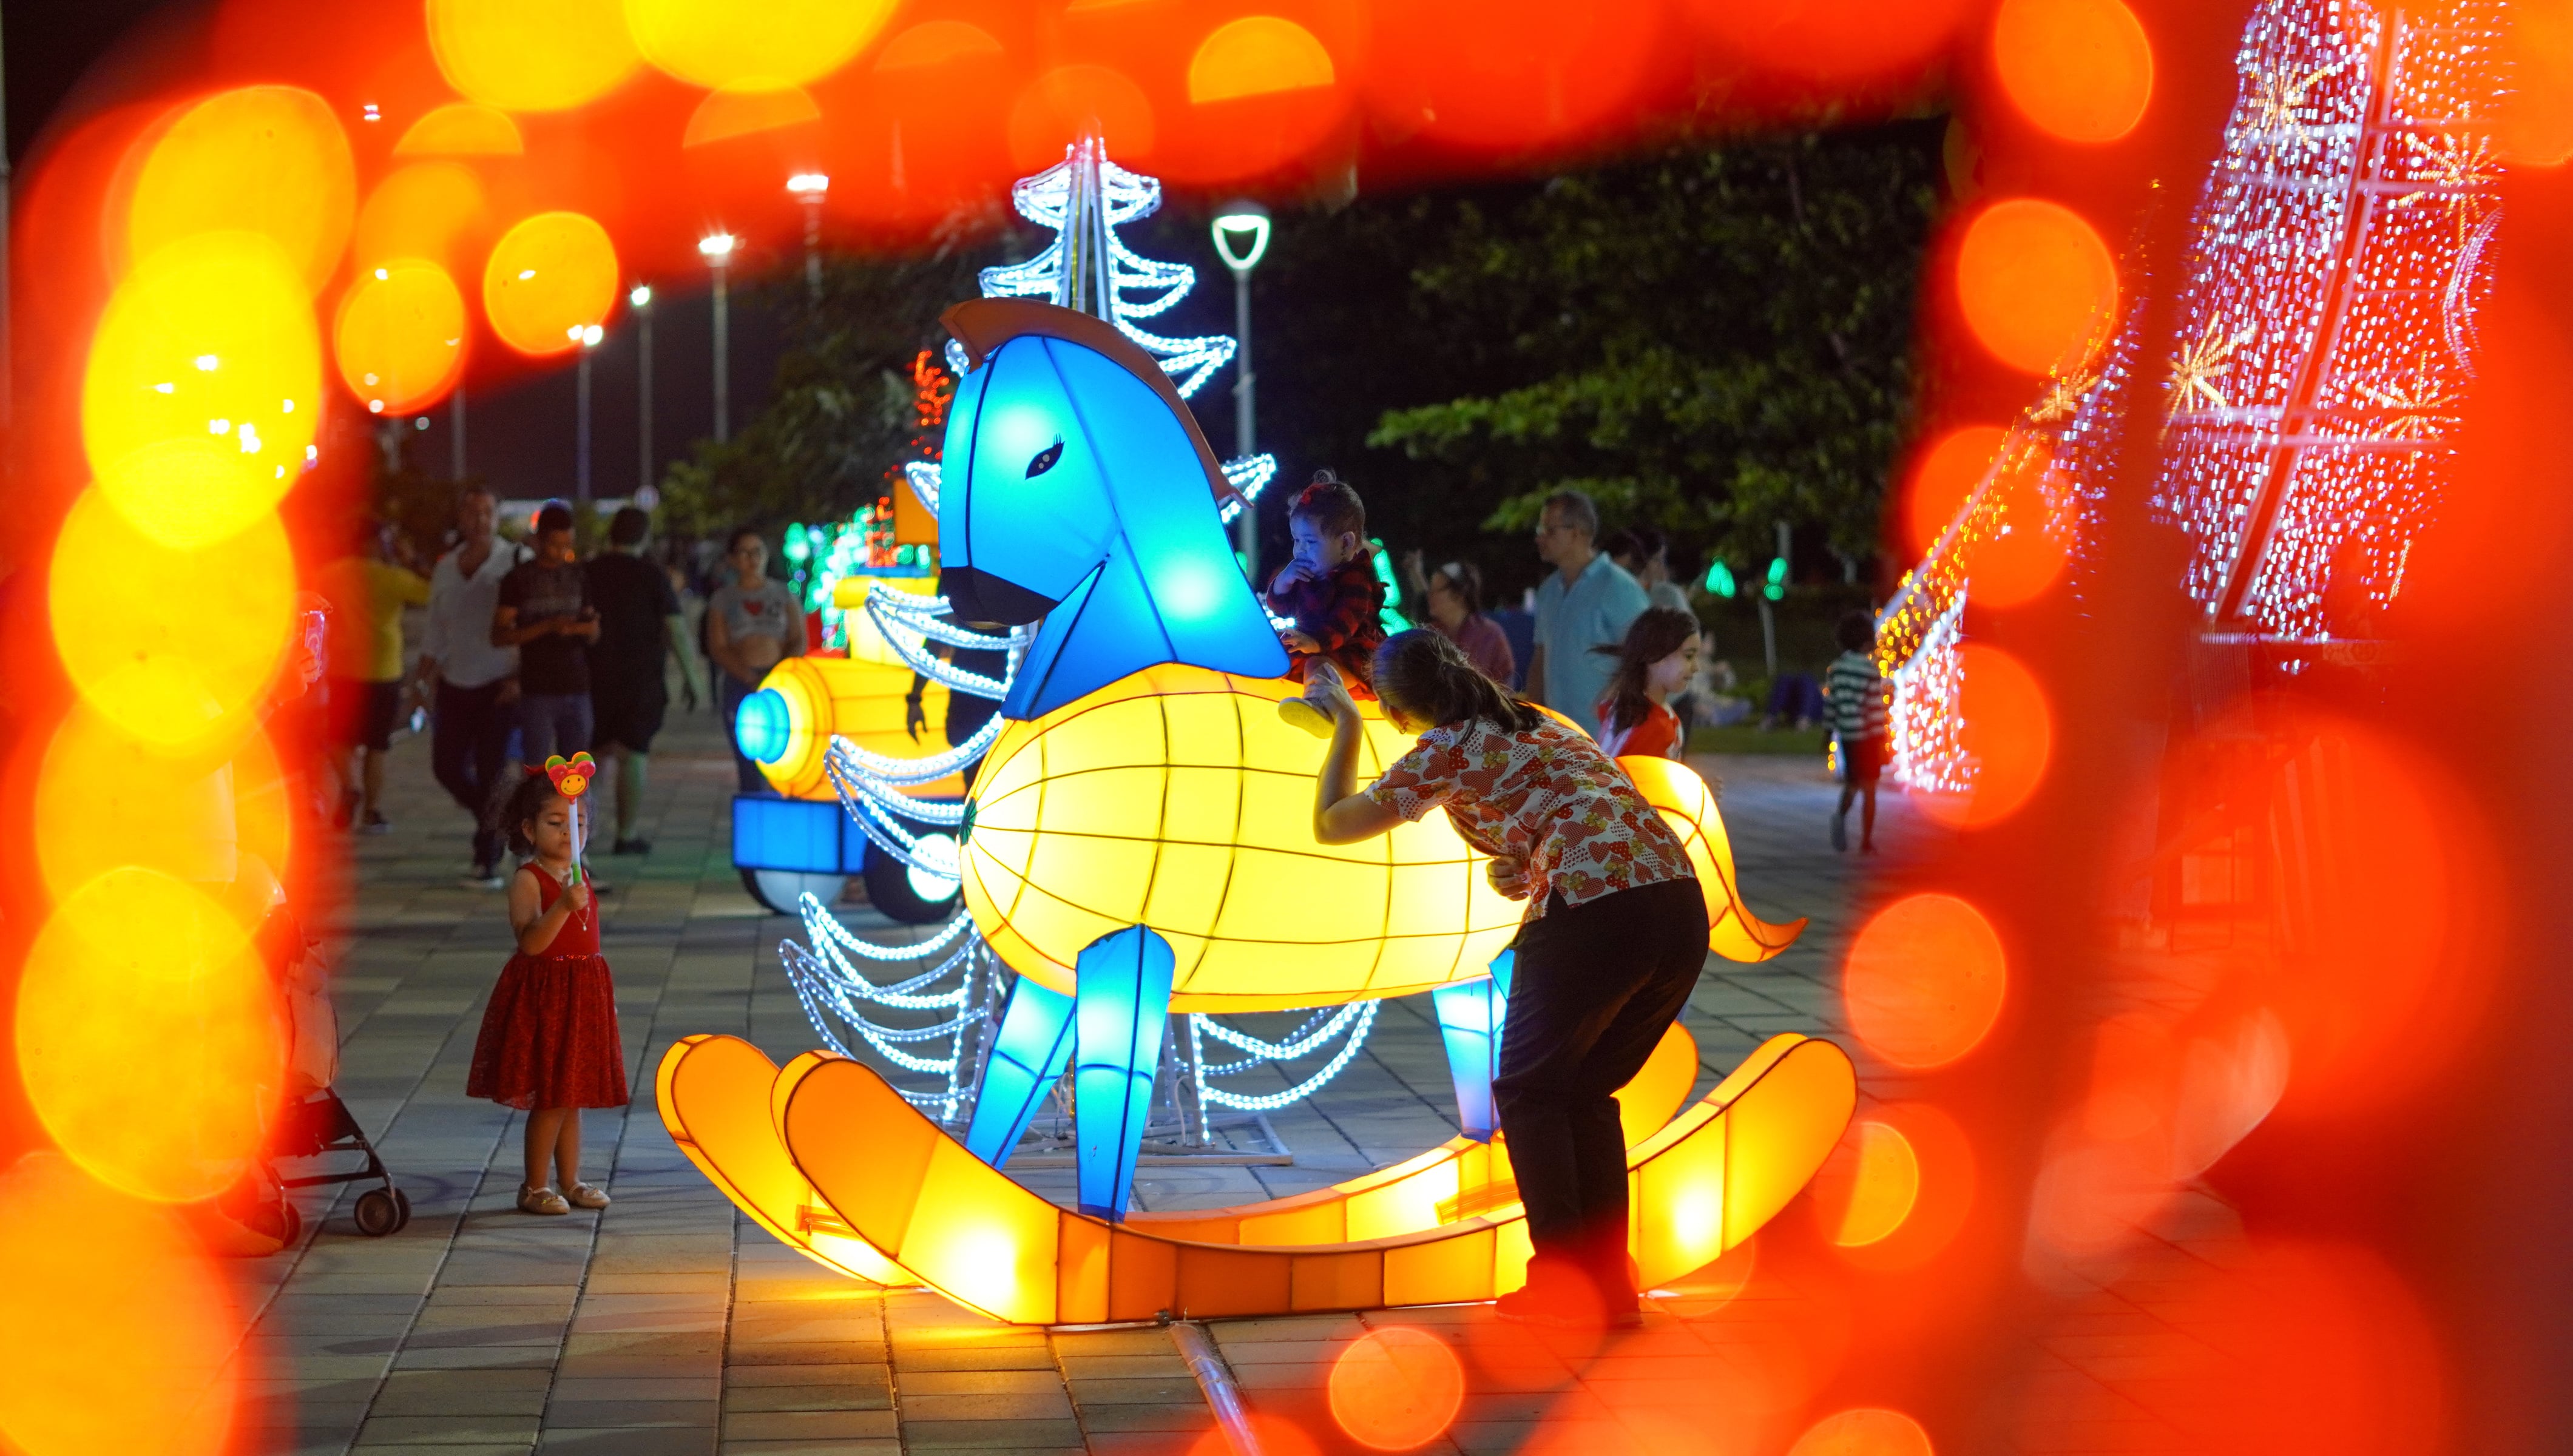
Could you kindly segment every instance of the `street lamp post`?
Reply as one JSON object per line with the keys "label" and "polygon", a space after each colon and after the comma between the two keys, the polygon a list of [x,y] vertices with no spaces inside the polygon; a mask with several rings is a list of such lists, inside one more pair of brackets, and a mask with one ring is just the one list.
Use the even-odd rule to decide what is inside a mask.
{"label": "street lamp post", "polygon": [[738,245],[737,237],[728,233],[717,233],[701,239],[698,246],[700,253],[708,260],[713,280],[712,305],[714,438],[719,444],[729,439],[728,325],[728,263]]}
{"label": "street lamp post", "polygon": [[637,362],[638,400],[638,498],[651,487],[653,475],[652,366],[652,291],[648,285],[637,284],[629,293],[629,304],[637,326],[638,353]]}
{"label": "street lamp post", "polygon": [[[1236,455],[1248,456],[1256,449],[1256,374],[1253,364],[1250,281],[1252,272],[1264,256],[1273,232],[1268,210],[1258,202],[1244,201],[1227,206],[1214,220],[1211,228],[1215,249],[1236,280],[1237,330],[1236,377],[1233,388],[1236,400]],[[1256,512],[1247,503],[1237,522],[1237,547],[1253,580],[1259,580],[1259,538]]]}
{"label": "street lamp post", "polygon": [[826,199],[830,180],[826,174],[808,172],[794,175],[788,179],[788,190],[803,206],[805,217],[805,251],[804,268],[810,302],[818,308],[821,296],[820,238],[823,206]]}
{"label": "street lamp post", "polygon": [[575,500],[585,503],[592,498],[591,402],[592,394],[592,355],[604,335],[599,325],[570,327],[567,333],[577,349]]}

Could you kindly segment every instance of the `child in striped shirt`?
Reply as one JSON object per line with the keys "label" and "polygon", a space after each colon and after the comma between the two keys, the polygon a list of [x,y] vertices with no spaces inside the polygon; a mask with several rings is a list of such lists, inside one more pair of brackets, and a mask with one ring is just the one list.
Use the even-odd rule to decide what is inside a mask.
{"label": "child in striped shirt", "polygon": [[1854,798],[1864,793],[1861,851],[1873,854],[1873,831],[1887,729],[1887,684],[1874,662],[1875,624],[1871,613],[1853,610],[1839,621],[1836,638],[1843,650],[1826,673],[1825,693],[1839,747],[1843,786],[1830,831],[1835,851],[1847,850],[1846,819]]}

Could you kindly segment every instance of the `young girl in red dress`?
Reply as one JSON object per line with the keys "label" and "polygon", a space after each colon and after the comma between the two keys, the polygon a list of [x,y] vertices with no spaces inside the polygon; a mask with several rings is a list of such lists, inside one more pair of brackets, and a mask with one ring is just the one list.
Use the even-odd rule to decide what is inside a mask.
{"label": "young girl in red dress", "polygon": [[[560,1215],[572,1207],[605,1208],[608,1194],[579,1180],[580,1108],[625,1106],[629,1101],[610,969],[599,950],[596,902],[585,876],[573,877],[571,816],[576,810],[541,772],[530,772],[502,805],[497,824],[517,854],[530,856],[509,884],[508,915],[517,942],[485,1009],[468,1077],[466,1093],[527,1110],[524,1178],[516,1204],[524,1213]],[[547,1184],[548,1162],[561,1183],[559,1192]]]}

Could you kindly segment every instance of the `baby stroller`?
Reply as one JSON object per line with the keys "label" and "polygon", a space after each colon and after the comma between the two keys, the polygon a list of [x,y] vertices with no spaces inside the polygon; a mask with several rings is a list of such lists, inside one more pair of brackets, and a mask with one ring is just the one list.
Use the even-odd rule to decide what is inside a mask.
{"label": "baby stroller", "polygon": [[[372,1237],[390,1236],[408,1225],[412,1205],[335,1090],[340,1045],[337,1021],[322,960],[287,908],[276,906],[261,932],[262,949],[278,974],[288,1058],[285,1092],[269,1144],[265,1179],[278,1187],[288,1245],[300,1237],[301,1219],[284,1189],[363,1181],[381,1184],[359,1195],[352,1212],[359,1231]],[[360,1168],[287,1176],[275,1167],[277,1160],[349,1154],[364,1157]]]}

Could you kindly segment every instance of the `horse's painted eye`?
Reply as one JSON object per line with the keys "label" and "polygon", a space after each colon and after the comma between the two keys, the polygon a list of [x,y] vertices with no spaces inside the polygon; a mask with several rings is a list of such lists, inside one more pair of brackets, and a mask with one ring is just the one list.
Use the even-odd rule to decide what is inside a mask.
{"label": "horse's painted eye", "polygon": [[1055,442],[1033,456],[1026,467],[1026,477],[1032,478],[1048,471],[1058,463],[1064,451],[1064,443],[1059,437]]}

